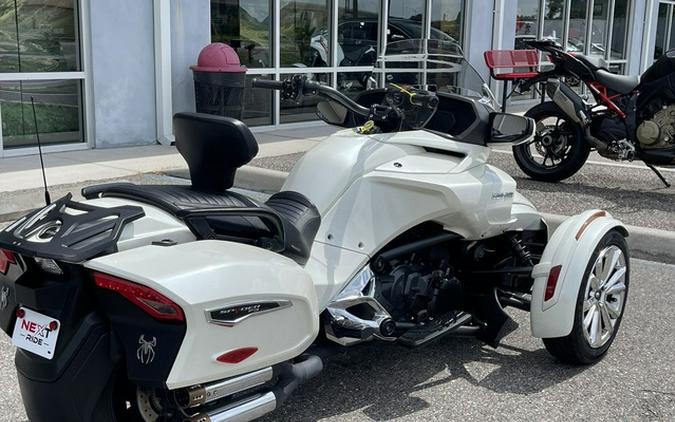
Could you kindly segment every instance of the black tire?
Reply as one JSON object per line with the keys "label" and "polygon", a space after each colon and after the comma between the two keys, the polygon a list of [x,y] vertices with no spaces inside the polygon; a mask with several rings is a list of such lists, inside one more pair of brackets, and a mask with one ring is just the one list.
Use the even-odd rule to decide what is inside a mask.
{"label": "black tire", "polygon": [[[565,138],[568,148],[559,164],[548,167],[545,165],[547,158],[543,158],[543,163],[539,163],[531,153],[531,147],[537,142],[541,143],[542,136],[535,134],[535,139],[530,142],[513,147],[514,158],[522,171],[535,180],[550,182],[557,182],[565,179],[575,174],[584,164],[590,153],[590,148],[584,138],[583,129],[577,124],[571,121],[561,109],[553,102],[546,102],[529,109],[524,116],[531,117],[537,124],[548,118],[554,118],[565,123],[560,125],[569,133]],[[550,163],[554,164],[554,159],[552,154]]]}
{"label": "black tire", "polygon": [[[98,422],[145,422],[138,409],[136,402],[136,388],[126,380],[126,371],[118,367],[112,375],[109,383],[102,393],[93,412],[94,420]],[[127,402],[131,405],[127,408]]]}
{"label": "black tire", "polygon": [[[584,365],[596,363],[603,358],[612,344],[619,329],[625,308],[628,293],[630,270],[629,258],[627,245],[624,235],[617,230],[611,230],[600,241],[587,265],[578,295],[575,311],[574,323],[571,333],[564,337],[543,339],[544,344],[549,353],[564,363],[576,365]],[[601,251],[611,246],[615,246],[620,249],[624,256],[625,261],[624,296],[620,313],[613,326],[613,331],[602,347],[591,347],[584,333],[584,303],[591,272]]]}

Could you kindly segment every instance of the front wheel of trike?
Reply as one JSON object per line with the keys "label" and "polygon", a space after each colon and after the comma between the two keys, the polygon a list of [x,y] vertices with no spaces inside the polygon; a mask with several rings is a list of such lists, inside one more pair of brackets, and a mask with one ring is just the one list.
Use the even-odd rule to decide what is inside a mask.
{"label": "front wheel of trike", "polygon": [[551,354],[562,362],[579,365],[596,363],[603,358],[613,342],[619,329],[625,306],[629,282],[629,261],[627,244],[624,235],[615,229],[607,233],[600,241],[587,265],[578,295],[575,312],[574,323],[571,333],[564,337],[543,339],[545,347]]}

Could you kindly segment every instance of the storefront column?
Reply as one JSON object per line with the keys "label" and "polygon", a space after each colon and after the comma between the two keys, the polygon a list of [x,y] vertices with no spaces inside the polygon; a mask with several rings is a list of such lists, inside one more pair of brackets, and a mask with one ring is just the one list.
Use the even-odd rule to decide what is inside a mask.
{"label": "storefront column", "polygon": [[174,139],[172,128],[172,95],[171,76],[172,72],[171,61],[171,4],[170,0],[154,0],[154,25],[155,69],[157,138],[159,143],[170,146]]}

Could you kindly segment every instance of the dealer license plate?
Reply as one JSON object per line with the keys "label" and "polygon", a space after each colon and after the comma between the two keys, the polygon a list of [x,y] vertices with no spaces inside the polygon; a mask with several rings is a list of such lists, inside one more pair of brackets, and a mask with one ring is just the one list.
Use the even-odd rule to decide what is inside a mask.
{"label": "dealer license plate", "polygon": [[24,316],[18,316],[13,333],[12,341],[15,346],[22,349],[51,360],[54,354],[60,328],[60,324],[58,320],[35,311],[25,308],[21,308],[23,312],[18,312]]}

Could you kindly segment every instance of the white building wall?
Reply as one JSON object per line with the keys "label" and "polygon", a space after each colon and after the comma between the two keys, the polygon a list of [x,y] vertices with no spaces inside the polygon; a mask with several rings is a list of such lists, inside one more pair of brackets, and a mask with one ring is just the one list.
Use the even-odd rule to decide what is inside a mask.
{"label": "white building wall", "polygon": [[190,65],[196,64],[198,55],[202,48],[210,43],[210,0],[171,0],[171,22],[172,32],[171,36],[172,54],[172,70],[173,112],[195,111],[193,75],[189,69]]}
{"label": "white building wall", "polygon": [[95,114],[95,142],[91,142],[97,148],[128,145],[142,145],[156,143],[154,54],[153,37],[153,7],[151,1],[125,0],[91,2],[91,77],[93,84],[93,97],[87,100],[93,101]]}

